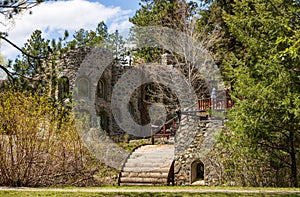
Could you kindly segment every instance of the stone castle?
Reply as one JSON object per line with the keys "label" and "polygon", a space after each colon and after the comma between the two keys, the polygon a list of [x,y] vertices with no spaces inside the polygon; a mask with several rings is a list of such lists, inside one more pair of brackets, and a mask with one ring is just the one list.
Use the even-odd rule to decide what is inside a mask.
{"label": "stone castle", "polygon": [[[212,153],[214,147],[213,146],[214,129],[221,129],[223,121],[217,120],[201,120],[194,116],[190,116],[187,114],[182,114],[177,133],[174,140],[168,142],[173,146],[174,152],[174,157],[169,168],[168,176],[166,177],[167,181],[157,182],[159,184],[190,185],[196,183],[203,185],[216,185],[220,184],[221,176],[221,167]],[[119,63],[114,63],[107,67],[98,81],[96,91],[94,92],[89,92],[90,79],[85,76],[77,76],[77,72],[82,62],[86,56],[91,50],[91,48],[79,48],[69,53],[61,64],[66,68],[60,74],[60,81],[58,87],[58,97],[63,99],[65,95],[72,91],[76,82],[81,97],[90,97],[91,94],[95,94],[95,108],[96,112],[99,117],[101,127],[106,131],[108,135],[116,141],[122,141],[125,133],[117,124],[112,114],[111,107],[112,89],[118,80],[124,73],[130,69],[132,65],[123,65]],[[143,101],[145,98],[142,87],[133,93],[128,104],[128,109],[136,122],[140,124],[144,124],[148,121],[147,112],[147,106]],[[171,63],[169,55],[163,55],[161,63],[167,65]],[[146,180],[146,178],[138,178],[142,175],[137,174],[135,180]],[[122,114],[121,109],[118,114]],[[189,136],[193,136],[191,139]]]}

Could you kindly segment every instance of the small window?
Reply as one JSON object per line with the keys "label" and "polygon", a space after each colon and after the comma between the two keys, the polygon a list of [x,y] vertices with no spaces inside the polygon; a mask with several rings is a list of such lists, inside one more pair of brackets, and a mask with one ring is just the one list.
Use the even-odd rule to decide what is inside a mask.
{"label": "small window", "polygon": [[97,94],[99,98],[104,98],[106,101],[107,97],[107,92],[106,83],[105,79],[100,79],[97,85]]}
{"label": "small window", "polygon": [[88,98],[89,96],[89,83],[88,79],[84,78],[80,78],[77,82],[78,92],[78,96],[80,97],[84,97]]}

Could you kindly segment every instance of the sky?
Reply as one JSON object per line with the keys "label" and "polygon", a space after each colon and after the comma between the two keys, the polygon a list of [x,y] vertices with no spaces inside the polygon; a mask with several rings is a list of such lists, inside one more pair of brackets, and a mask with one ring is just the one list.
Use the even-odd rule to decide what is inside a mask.
{"label": "sky", "polygon": [[[8,32],[8,37],[12,42],[21,47],[23,46],[25,42],[29,39],[33,31],[37,29],[41,30],[43,32],[43,36],[48,39],[55,37],[63,36],[65,30],[69,31],[70,35],[81,28],[88,30],[95,30],[99,22],[103,21],[107,24],[109,32],[113,32],[117,29],[121,32],[129,29],[132,25],[128,19],[134,15],[136,10],[139,8],[139,0],[76,0],[60,1],[55,1],[45,2],[31,9],[32,13],[30,15],[28,11],[20,14],[11,21],[0,17],[0,31],[3,32]],[[16,49],[1,41],[0,53],[4,58],[13,60],[19,53]],[[1,24],[5,23],[5,25],[1,25]]]}

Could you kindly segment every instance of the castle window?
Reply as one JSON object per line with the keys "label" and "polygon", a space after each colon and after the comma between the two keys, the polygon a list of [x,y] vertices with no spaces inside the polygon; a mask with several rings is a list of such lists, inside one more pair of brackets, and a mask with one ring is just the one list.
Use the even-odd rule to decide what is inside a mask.
{"label": "castle window", "polygon": [[67,97],[69,94],[69,81],[67,77],[61,77],[58,81],[58,97],[59,99],[63,99]]}
{"label": "castle window", "polygon": [[97,96],[100,98],[102,98],[106,100],[107,98],[107,90],[106,83],[105,79],[100,79],[97,85]]}
{"label": "castle window", "polygon": [[88,98],[89,96],[89,83],[88,79],[84,78],[80,78],[77,82],[78,92],[78,96],[80,97],[84,97]]}

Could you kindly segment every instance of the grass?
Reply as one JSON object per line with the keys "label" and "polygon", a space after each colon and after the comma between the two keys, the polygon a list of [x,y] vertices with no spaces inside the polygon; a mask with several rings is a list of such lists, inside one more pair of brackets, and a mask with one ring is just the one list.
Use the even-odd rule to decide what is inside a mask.
{"label": "grass", "polygon": [[198,190],[205,189],[217,189],[236,190],[259,190],[266,191],[270,190],[283,191],[300,191],[300,188],[288,187],[252,187],[224,186],[111,186],[91,187],[75,187],[71,186],[69,187],[46,187],[52,189],[53,188],[72,189],[150,189],[154,190],[169,189],[196,189],[194,190],[200,189]]}
{"label": "grass", "polygon": [[[0,190],[0,196],[3,197],[14,197],[12,196],[25,197],[47,196],[52,197],[82,197],[90,197],[105,196],[109,197],[118,196],[134,197],[135,196],[148,197],[152,196],[157,197],[169,196],[174,197],[188,197],[192,196],[209,197],[227,197],[231,196],[235,197],[238,196],[261,197],[285,196],[289,197],[293,197],[300,196],[300,193],[296,194],[292,194],[284,193],[284,191],[300,191],[300,188],[264,188],[242,187],[212,187],[188,186],[184,187],[180,186],[170,187],[165,186],[159,187],[140,187],[136,186],[130,187],[115,187],[110,186],[106,187],[61,187],[57,187],[35,188],[42,191],[14,190]],[[204,189],[216,190],[215,192],[199,193],[181,192],[177,192],[178,189],[191,190],[199,190],[199,192]],[[217,189],[228,190],[236,190],[249,190],[249,193],[242,193],[242,191],[239,193],[223,192],[218,192]],[[151,192],[130,192],[125,190],[132,190],[135,189],[148,189],[153,191]],[[122,192],[112,192],[100,191],[100,190],[110,189],[123,190]],[[171,192],[159,192],[164,189],[169,189],[174,191]],[[259,193],[251,193],[250,189],[251,190],[259,190]],[[279,193],[271,193],[266,193],[271,190]],[[58,189],[58,191],[54,190]],[[90,191],[95,190],[97,191]]]}
{"label": "grass", "polygon": [[239,196],[258,197],[275,197],[280,196],[295,197],[300,195],[294,194],[255,194],[247,193],[249,194],[229,193],[173,193],[157,192],[153,193],[147,192],[143,193],[137,192],[103,192],[99,193],[91,192],[61,192],[47,191],[43,192],[25,191],[0,191],[0,196],[3,197],[16,197],[14,196],[21,197],[39,197],[43,196],[48,197],[98,197],[102,196],[109,197],[113,197],[117,196],[124,197],[133,197],[137,196],[146,197],[161,197],[165,196],[176,197],[189,197],[193,196],[206,197],[235,197]]}

